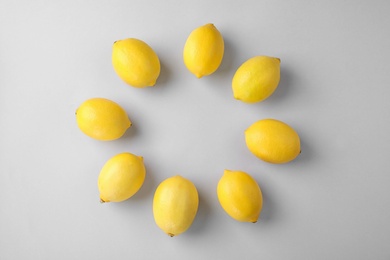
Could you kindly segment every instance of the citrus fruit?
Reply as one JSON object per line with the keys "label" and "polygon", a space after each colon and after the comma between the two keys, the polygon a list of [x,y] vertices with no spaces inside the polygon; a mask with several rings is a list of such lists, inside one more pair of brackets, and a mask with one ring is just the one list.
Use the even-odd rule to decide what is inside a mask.
{"label": "citrus fruit", "polygon": [[100,198],[101,202],[118,202],[126,200],[131,197],[140,189],[144,182],[146,172],[143,161],[143,157],[137,156],[128,152],[118,154],[109,159],[102,168],[98,178],[98,187],[100,194]]}
{"label": "citrus fruit", "polygon": [[76,118],[78,126],[82,132],[92,138],[103,141],[114,140],[120,138],[131,125],[131,122],[123,108],[113,101],[103,98],[94,98],[87,100],[80,105],[76,111]]}
{"label": "citrus fruit", "polygon": [[248,149],[256,156],[264,161],[277,164],[286,163],[296,158],[300,153],[300,139],[296,131],[291,127],[285,123],[274,119],[264,119],[256,122],[249,127],[245,132],[245,138]]}
{"label": "citrus fruit", "polygon": [[170,236],[176,236],[186,231],[191,225],[197,213],[199,201],[197,189],[193,183],[187,179],[180,176],[173,176],[160,183],[155,192],[153,202],[153,212],[155,221],[158,227]]}
{"label": "citrus fruit", "polygon": [[185,65],[189,71],[195,75],[198,78],[209,75],[216,71],[220,65],[223,57],[224,51],[224,42],[223,38],[221,34],[214,25],[210,23],[197,28],[191,32],[186,41],[183,52],[183,57]]}
{"label": "citrus fruit", "polygon": [[254,103],[262,101],[269,97],[274,92],[278,85],[280,80],[280,59],[266,56],[256,56],[246,61],[238,68],[233,77],[232,82],[233,97],[247,103]]}
{"label": "citrus fruit", "polygon": [[250,222],[254,223],[258,220],[261,210],[262,210],[263,200],[262,194],[260,188],[255,180],[247,173],[240,171],[235,171],[225,170],[223,175],[218,183],[217,190],[218,199],[225,212],[234,219],[241,222]]}
{"label": "citrus fruit", "polygon": [[134,87],[141,88],[149,86],[154,86],[160,73],[160,62],[158,56],[151,47],[141,40],[133,38],[127,38],[129,39],[119,40],[113,44],[112,57],[112,62],[114,69],[119,77],[128,84]]}

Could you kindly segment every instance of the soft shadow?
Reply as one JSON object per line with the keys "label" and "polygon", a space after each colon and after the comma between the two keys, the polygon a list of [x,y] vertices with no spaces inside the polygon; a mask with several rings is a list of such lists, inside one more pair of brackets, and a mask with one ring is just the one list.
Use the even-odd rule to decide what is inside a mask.
{"label": "soft shadow", "polygon": [[311,144],[309,136],[303,131],[303,129],[296,128],[297,133],[299,134],[301,147],[301,153],[291,162],[290,163],[298,165],[301,164],[306,165],[314,160],[315,160],[318,155],[318,154],[315,150]]}
{"label": "soft shadow", "polygon": [[234,46],[233,41],[229,38],[224,37],[224,54],[223,59],[220,66],[215,73],[216,76],[226,77],[227,74],[233,76],[234,70],[235,57],[237,56],[237,50]]}
{"label": "soft shadow", "polygon": [[149,163],[144,161],[145,166],[146,170],[146,173],[144,182],[140,190],[131,198],[129,199],[138,200],[145,200],[149,197],[152,197],[154,193],[155,187],[155,180],[154,176],[156,176],[155,171],[155,169],[149,165]]}
{"label": "soft shadow", "polygon": [[155,88],[156,87],[164,86],[171,81],[172,72],[168,66],[167,67],[166,63],[160,60],[160,74],[156,82]]}
{"label": "soft shadow", "polygon": [[132,122],[132,126],[128,128],[124,134],[119,140],[121,140],[121,143],[123,140],[127,140],[132,139],[136,136],[139,131],[139,126],[138,128],[137,123]]}
{"label": "soft shadow", "polygon": [[207,220],[210,216],[211,208],[208,201],[207,200],[202,194],[203,193],[198,191],[199,193],[199,202],[198,211],[194,221],[192,225],[188,231],[188,233],[193,233],[191,234],[202,232],[203,229],[207,228],[206,224]]}
{"label": "soft shadow", "polygon": [[212,74],[205,77],[201,79],[204,83],[204,85],[208,87],[210,91],[214,91],[214,94],[227,99],[232,97],[231,88],[231,81],[235,72],[239,65],[239,63],[236,59],[238,51],[235,47],[233,43],[229,38],[225,38],[225,45],[224,56],[221,64],[219,68]]}
{"label": "soft shadow", "polygon": [[289,98],[291,97],[292,93],[293,93],[292,88],[294,85],[294,76],[293,72],[290,67],[283,66],[283,64],[281,64],[280,81],[278,86],[273,94],[263,102],[273,102],[271,103],[278,102],[283,102],[284,99]]}
{"label": "soft shadow", "polygon": [[304,138],[302,139],[301,140],[301,153],[298,158],[300,162],[306,163],[309,161],[311,161],[315,155],[314,150],[310,147],[309,142],[308,144]]}
{"label": "soft shadow", "polygon": [[261,189],[263,197],[263,207],[258,220],[259,223],[267,222],[267,223],[275,220],[275,217],[277,209],[275,203],[269,193],[267,189],[267,185],[262,185],[261,181],[260,183],[259,181],[258,183]]}

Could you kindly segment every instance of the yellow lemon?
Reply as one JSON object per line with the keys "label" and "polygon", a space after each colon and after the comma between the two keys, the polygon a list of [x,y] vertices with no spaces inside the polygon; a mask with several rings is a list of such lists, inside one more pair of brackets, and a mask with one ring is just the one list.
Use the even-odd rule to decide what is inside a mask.
{"label": "yellow lemon", "polygon": [[143,158],[130,153],[122,153],[114,156],[107,161],[101,170],[98,180],[98,187],[100,194],[100,198],[101,202],[118,202],[123,201],[133,196],[142,186],[145,178],[146,172],[143,161]]}
{"label": "yellow lemon", "polygon": [[266,56],[256,56],[243,63],[237,70],[232,81],[233,97],[247,103],[253,103],[262,101],[269,97],[274,92],[278,85],[280,80],[280,59]]}
{"label": "yellow lemon", "polygon": [[217,190],[218,199],[222,207],[229,216],[238,221],[255,223],[259,218],[263,203],[263,197],[260,188],[255,180],[247,173],[240,171],[235,171],[225,170],[223,175],[218,183]]}
{"label": "yellow lemon", "polygon": [[112,62],[114,69],[120,78],[128,84],[134,87],[141,88],[149,86],[154,86],[160,73],[160,62],[158,56],[151,47],[139,39],[129,38],[130,39],[119,40],[114,43],[112,54]]}
{"label": "yellow lemon", "polygon": [[189,71],[199,78],[209,75],[216,71],[220,65],[223,57],[224,51],[224,42],[223,38],[221,34],[213,24],[207,24],[193,30],[187,39],[184,47],[183,54],[184,63]]}
{"label": "yellow lemon", "polygon": [[157,225],[160,228],[171,237],[178,235],[186,231],[191,225],[197,213],[199,200],[197,190],[194,184],[190,181],[180,176],[175,176],[167,179],[160,183],[155,192],[153,202],[153,208],[154,218]]}
{"label": "yellow lemon", "polygon": [[82,103],[76,111],[76,118],[78,126],[82,132],[94,139],[106,141],[120,138],[131,125],[131,123],[124,109],[116,103],[110,100],[103,98],[92,98]]}
{"label": "yellow lemon", "polygon": [[300,153],[300,139],[296,131],[291,127],[285,123],[274,119],[266,119],[255,122],[245,132],[246,143],[249,150],[256,156],[264,161],[277,164],[286,163],[296,158]]}

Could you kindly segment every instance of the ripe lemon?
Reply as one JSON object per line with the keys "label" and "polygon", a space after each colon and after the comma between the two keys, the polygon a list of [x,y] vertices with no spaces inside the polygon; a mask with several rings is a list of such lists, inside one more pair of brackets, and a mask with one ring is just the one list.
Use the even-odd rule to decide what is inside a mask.
{"label": "ripe lemon", "polygon": [[82,103],[76,111],[76,118],[78,126],[82,132],[94,139],[106,141],[120,138],[131,125],[131,123],[124,109],[116,103],[110,100],[103,98],[92,98]]}
{"label": "ripe lemon", "polygon": [[260,188],[255,180],[247,173],[240,171],[235,171],[225,170],[223,175],[220,180],[217,187],[217,193],[220,204],[227,214],[237,221],[254,223],[258,220],[261,210],[262,210],[263,200],[262,194]]}
{"label": "ripe lemon", "polygon": [[262,101],[269,97],[274,92],[278,85],[280,80],[280,59],[266,56],[256,56],[243,63],[237,70],[232,81],[233,97],[247,103],[253,103]]}
{"label": "ripe lemon", "polygon": [[143,158],[130,153],[122,153],[114,156],[107,161],[101,170],[98,180],[98,187],[100,194],[100,198],[101,202],[118,202],[126,200],[135,194],[142,186],[145,178],[146,172],[143,161]]}
{"label": "ripe lemon", "polygon": [[285,123],[274,119],[266,119],[255,122],[245,132],[246,143],[249,150],[256,156],[264,161],[277,164],[286,163],[296,158],[300,153],[300,139],[296,131],[291,127]]}
{"label": "ripe lemon", "polygon": [[178,235],[186,231],[191,225],[196,215],[199,201],[197,189],[191,181],[180,176],[175,176],[167,179],[160,183],[155,192],[153,202],[153,212],[155,221],[159,228],[160,228],[171,237]]}
{"label": "ripe lemon", "polygon": [[154,86],[160,73],[160,62],[158,56],[151,47],[139,39],[129,38],[130,39],[119,40],[114,43],[112,54],[112,62],[114,69],[120,78],[128,84],[134,87],[141,88],[149,86]]}
{"label": "ripe lemon", "polygon": [[183,56],[184,62],[188,70],[192,73],[198,78],[209,75],[216,71],[220,65],[223,57],[224,51],[224,42],[223,38],[221,34],[213,24],[206,24],[206,25],[199,27],[192,31],[186,41],[183,52]]}

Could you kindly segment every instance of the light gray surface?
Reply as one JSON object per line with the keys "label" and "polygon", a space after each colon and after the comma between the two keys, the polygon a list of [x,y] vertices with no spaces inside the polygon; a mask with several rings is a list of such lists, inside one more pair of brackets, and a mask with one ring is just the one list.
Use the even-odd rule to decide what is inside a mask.
{"label": "light gray surface", "polygon": [[[389,157],[390,125],[388,118],[390,89],[389,63],[390,57],[390,5],[387,1],[228,1],[21,1],[1,0],[0,8],[0,259],[325,259],[390,259]],[[152,212],[153,193],[159,182],[177,173],[194,181],[200,195],[200,207],[194,224],[185,234],[170,239],[154,223]],[[257,159],[246,149],[243,133],[248,126],[257,120],[271,117],[287,122],[297,130],[302,140],[302,155],[295,161],[285,165],[271,165]],[[253,175],[263,189],[265,204],[260,220],[257,224],[236,223],[222,211],[216,196],[216,185],[225,168],[243,170]],[[155,49],[162,63],[162,73],[155,88],[135,89],[125,85],[114,73],[111,63],[111,48],[114,40],[133,37],[144,40]],[[147,178],[140,192],[128,201],[117,204],[99,204],[97,177],[102,166],[108,158],[125,150],[144,156],[147,169]],[[260,104],[248,105],[232,99],[231,79],[236,68],[246,59],[261,54],[280,57],[282,61],[280,85],[272,97]],[[95,141],[82,134],[77,127],[74,113],[79,104],[90,97],[105,97],[116,101],[125,108],[134,124],[124,138],[110,142]],[[214,75],[199,80],[187,71],[182,62],[182,51],[186,38],[193,29],[208,22],[213,22],[225,37],[226,51],[222,66]]]}

